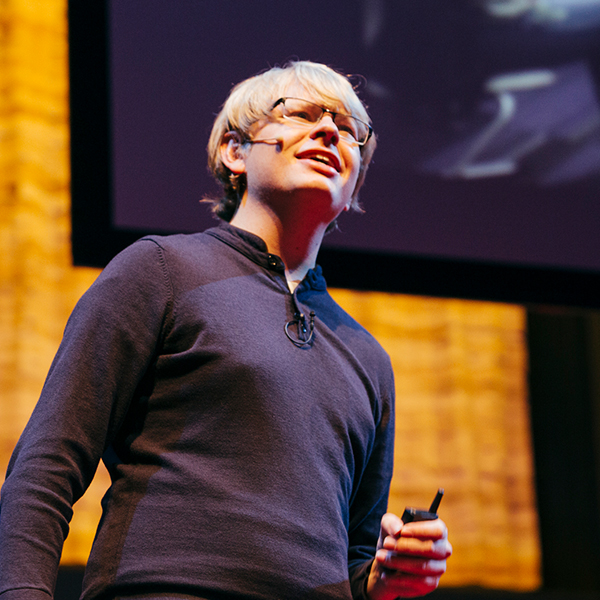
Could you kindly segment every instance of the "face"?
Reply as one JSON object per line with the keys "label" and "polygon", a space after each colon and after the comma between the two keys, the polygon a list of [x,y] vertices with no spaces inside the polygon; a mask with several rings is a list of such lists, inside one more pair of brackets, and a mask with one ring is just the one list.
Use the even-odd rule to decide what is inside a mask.
{"label": "face", "polygon": [[[356,186],[361,160],[360,147],[340,139],[339,130],[329,114],[325,114],[320,122],[311,127],[299,127],[280,118],[281,107],[276,107],[271,118],[257,123],[251,132],[253,142],[245,155],[243,167],[247,177],[247,197],[288,209],[291,202],[301,203],[296,205],[327,222],[334,220],[350,203]],[[285,96],[302,98],[322,105],[319,99],[299,85],[292,85],[285,91]],[[331,108],[346,112],[342,104]]]}

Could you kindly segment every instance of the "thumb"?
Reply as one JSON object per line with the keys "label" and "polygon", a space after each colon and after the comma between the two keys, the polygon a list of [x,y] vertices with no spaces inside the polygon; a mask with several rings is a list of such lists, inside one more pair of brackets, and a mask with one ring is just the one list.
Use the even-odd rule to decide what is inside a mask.
{"label": "thumb", "polygon": [[402,520],[396,515],[392,513],[386,513],[382,518],[381,523],[380,534],[377,549],[383,548],[385,539],[390,536],[394,538],[399,537],[403,524]]}

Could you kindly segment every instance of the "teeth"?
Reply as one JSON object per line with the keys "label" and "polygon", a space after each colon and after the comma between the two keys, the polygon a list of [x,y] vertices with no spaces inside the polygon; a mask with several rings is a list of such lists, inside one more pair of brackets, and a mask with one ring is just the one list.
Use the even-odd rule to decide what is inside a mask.
{"label": "teeth", "polygon": [[328,157],[321,155],[315,155],[312,157],[315,161],[316,160],[325,164],[330,165],[330,161]]}

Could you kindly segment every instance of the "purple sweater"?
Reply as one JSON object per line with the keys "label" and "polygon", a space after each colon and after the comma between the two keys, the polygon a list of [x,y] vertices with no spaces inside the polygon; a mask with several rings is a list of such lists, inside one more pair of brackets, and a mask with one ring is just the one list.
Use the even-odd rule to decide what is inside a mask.
{"label": "purple sweater", "polygon": [[[103,501],[103,514],[86,570],[83,597],[89,600],[141,594],[215,599],[316,600],[362,598],[381,518],[386,508],[393,461],[393,377],[389,359],[377,342],[330,298],[319,267],[310,272],[292,295],[287,287],[282,260],[268,253],[262,239],[224,223],[201,234],[146,238],[133,244],[110,263],[74,309],[37,406],[15,450],[2,491],[0,519],[0,600],[46,600],[53,592],[61,549],[75,502],[86,490],[102,457],[113,482]],[[314,314],[314,334],[307,345],[291,342],[284,327],[302,312],[309,336],[311,310]],[[294,323],[287,329],[295,341],[303,334]]]}

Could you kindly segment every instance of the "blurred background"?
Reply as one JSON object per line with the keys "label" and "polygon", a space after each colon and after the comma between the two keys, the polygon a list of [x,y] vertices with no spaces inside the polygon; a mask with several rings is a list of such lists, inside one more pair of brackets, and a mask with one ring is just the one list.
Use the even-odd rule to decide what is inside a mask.
{"label": "blurred background", "polygon": [[[439,512],[449,526],[455,550],[438,596],[592,598],[600,592],[600,286],[600,123],[599,94],[600,0],[447,0],[316,2],[224,1],[215,6],[199,0],[118,0],[92,2],[57,0],[7,0],[0,5],[0,471],[4,474],[11,451],[33,408],[72,307],[116,251],[144,233],[199,230],[214,223],[198,199],[215,192],[205,170],[205,146],[211,121],[234,81],[294,57],[324,62],[353,74],[372,115],[380,143],[362,198],[367,213],[344,220],[319,257],[335,298],[379,339],[393,359],[398,397],[396,461],[390,508],[401,512],[405,505],[427,508],[439,486],[447,490]],[[77,504],[57,586],[56,598],[76,598],[109,477],[101,466],[89,492]]]}

